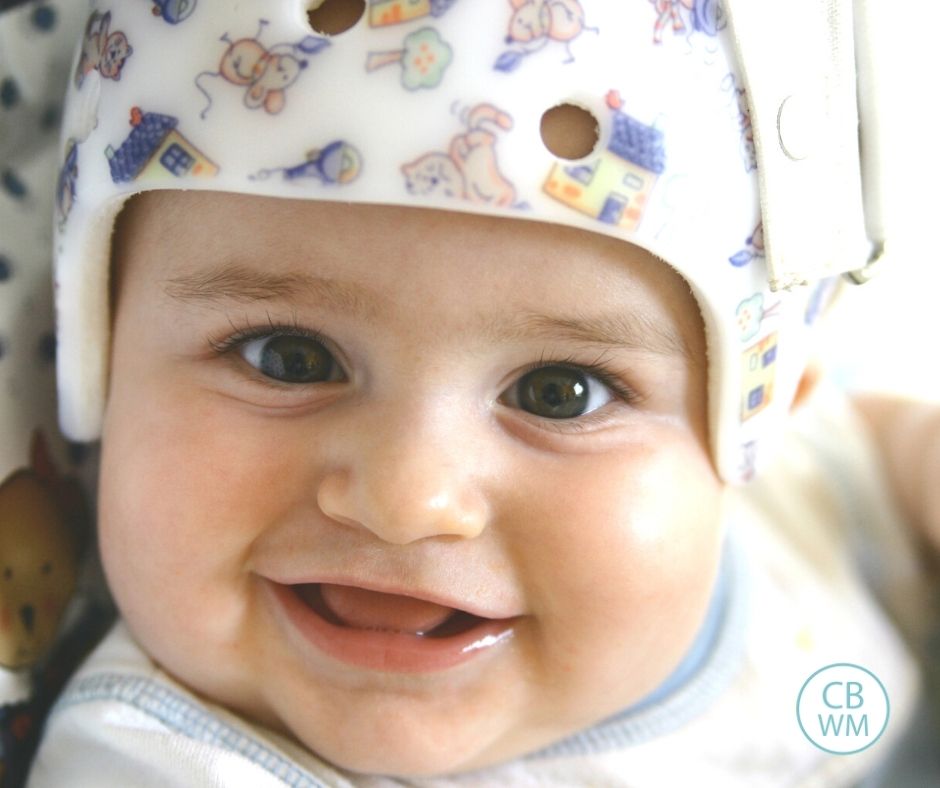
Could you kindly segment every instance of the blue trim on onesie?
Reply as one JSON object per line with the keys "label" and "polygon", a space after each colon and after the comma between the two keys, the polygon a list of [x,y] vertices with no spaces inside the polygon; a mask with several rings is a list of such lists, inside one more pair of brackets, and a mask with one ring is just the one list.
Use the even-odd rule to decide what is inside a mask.
{"label": "blue trim on onesie", "polygon": [[661,685],[645,697],[624,711],[622,715],[634,714],[661,701],[685,683],[701,669],[705,660],[714,647],[720,631],[720,627],[728,602],[729,583],[728,572],[727,545],[725,543],[719,571],[705,618],[695,639],[680,663]]}
{"label": "blue trim on onesie", "polygon": [[531,759],[586,755],[637,745],[675,730],[700,714],[725,691],[743,666],[748,613],[747,604],[749,573],[742,547],[735,538],[733,524],[727,531],[715,585],[705,618],[696,638],[678,666],[655,690],[631,706],[598,724],[527,756]]}
{"label": "blue trim on onesie", "polygon": [[293,788],[329,788],[329,786],[265,743],[237,729],[215,716],[198,702],[150,678],[123,674],[106,673],[89,676],[76,681],[56,705],[55,712],[77,704],[99,701],[119,702],[132,707],[158,722],[169,730],[187,737],[240,755]]}

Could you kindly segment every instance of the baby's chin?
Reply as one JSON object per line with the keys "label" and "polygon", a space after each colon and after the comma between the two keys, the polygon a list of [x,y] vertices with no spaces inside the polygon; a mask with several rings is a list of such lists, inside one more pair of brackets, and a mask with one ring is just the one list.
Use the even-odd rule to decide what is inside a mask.
{"label": "baby's chin", "polygon": [[455,712],[450,726],[443,731],[437,720],[406,719],[399,716],[336,726],[327,731],[307,731],[278,726],[300,746],[333,766],[352,773],[405,779],[434,777],[459,774],[494,766],[539,748],[539,743],[533,742],[527,746],[509,731],[494,737],[493,721],[484,719],[477,725],[460,724]]}
{"label": "baby's chin", "polygon": [[599,722],[610,714],[606,711],[598,717],[585,709],[562,708],[548,718],[534,718],[530,710],[537,704],[513,703],[495,709],[493,703],[474,705],[455,703],[449,708],[407,708],[407,704],[392,703],[386,711],[380,702],[362,704],[360,714],[347,705],[347,713],[314,719],[298,716],[296,708],[285,709],[291,719],[279,719],[275,728],[304,750],[332,766],[351,773],[407,780],[465,774],[497,767],[543,749]]}

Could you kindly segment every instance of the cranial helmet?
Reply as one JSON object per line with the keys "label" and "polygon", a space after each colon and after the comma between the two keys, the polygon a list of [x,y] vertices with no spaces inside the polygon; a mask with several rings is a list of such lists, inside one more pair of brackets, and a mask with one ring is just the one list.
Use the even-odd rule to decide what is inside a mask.
{"label": "cranial helmet", "polygon": [[[152,189],[200,189],[292,198],[426,207],[564,224],[620,238],[647,249],[675,268],[689,284],[702,311],[708,347],[710,436],[715,465],[725,480],[748,479],[784,420],[807,359],[810,330],[841,273],[864,268],[872,255],[863,209],[856,95],[855,31],[866,27],[848,0],[420,0],[97,0],[87,20],[68,90],[55,218],[60,419],[67,436],[91,441],[100,435],[107,379],[110,239],[116,215],[129,195]],[[572,154],[548,148],[541,135],[543,115],[565,104],[587,113],[597,138],[593,147]],[[348,30],[317,23],[350,12]]]}

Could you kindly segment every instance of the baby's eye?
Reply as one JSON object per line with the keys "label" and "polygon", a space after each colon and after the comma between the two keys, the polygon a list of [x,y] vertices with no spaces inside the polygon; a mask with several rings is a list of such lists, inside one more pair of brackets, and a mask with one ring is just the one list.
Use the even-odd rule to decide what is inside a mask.
{"label": "baby's eye", "polygon": [[320,342],[308,337],[293,335],[271,335],[246,341],[239,348],[240,355],[253,367],[266,376],[285,383],[311,383],[324,382],[339,379],[341,370],[331,354]]}
{"label": "baby's eye", "polygon": [[533,370],[522,376],[508,391],[510,403],[536,416],[552,419],[572,419],[598,409],[615,398],[606,385],[596,376],[578,368],[558,365],[546,365]]}

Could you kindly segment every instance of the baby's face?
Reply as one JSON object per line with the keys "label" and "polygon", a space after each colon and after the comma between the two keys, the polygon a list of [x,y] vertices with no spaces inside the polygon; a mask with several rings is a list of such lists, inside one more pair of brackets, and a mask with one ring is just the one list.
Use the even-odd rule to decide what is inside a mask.
{"label": "baby's face", "polygon": [[159,192],[139,197],[129,207],[116,242],[116,309],[100,490],[100,541],[110,586],[133,633],[163,668],[200,693],[293,737],[329,761],[352,770],[403,775],[467,770],[531,751],[609,716],[649,694],[678,665],[704,617],[719,559],[721,486],[707,456],[705,342],[696,304],[681,278],[638,248],[588,233],[528,222],[405,209],[278,200],[208,193]]}

